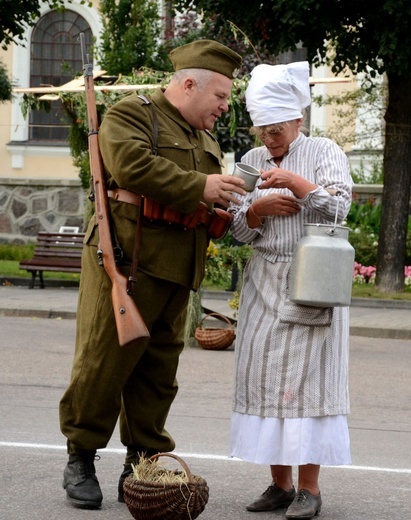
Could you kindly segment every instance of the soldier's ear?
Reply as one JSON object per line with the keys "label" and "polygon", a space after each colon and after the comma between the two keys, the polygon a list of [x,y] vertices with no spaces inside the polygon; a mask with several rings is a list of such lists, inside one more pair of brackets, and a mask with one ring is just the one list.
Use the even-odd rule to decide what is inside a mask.
{"label": "soldier's ear", "polygon": [[189,94],[195,89],[197,85],[196,81],[192,78],[190,77],[186,77],[183,83],[183,88],[186,93]]}

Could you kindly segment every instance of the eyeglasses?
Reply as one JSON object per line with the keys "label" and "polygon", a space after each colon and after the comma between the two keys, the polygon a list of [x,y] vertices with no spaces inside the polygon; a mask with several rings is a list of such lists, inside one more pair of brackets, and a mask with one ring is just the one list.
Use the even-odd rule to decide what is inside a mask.
{"label": "eyeglasses", "polygon": [[268,130],[270,131],[264,130],[257,132],[257,136],[263,141],[269,137],[273,137],[277,136],[281,134],[285,131],[286,127],[284,126],[280,126],[273,129]]}

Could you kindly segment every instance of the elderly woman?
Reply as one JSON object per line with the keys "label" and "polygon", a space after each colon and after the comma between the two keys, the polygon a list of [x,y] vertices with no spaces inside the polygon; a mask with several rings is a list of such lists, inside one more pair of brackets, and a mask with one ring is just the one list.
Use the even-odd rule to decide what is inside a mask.
{"label": "elderly woman", "polygon": [[[303,223],[330,223],[344,220],[350,208],[352,182],[347,158],[341,149],[329,139],[308,137],[302,133],[303,109],[310,104],[309,69],[308,61],[285,65],[259,65],[254,69],[246,94],[246,104],[254,126],[252,130],[262,142],[263,146],[251,149],[241,161],[257,168],[262,174],[254,191],[244,196],[242,206],[233,206],[234,219],[232,230],[235,239],[252,244],[254,252],[244,271],[237,330],[235,383],[231,429],[231,456],[247,461],[270,466],[272,482],[266,491],[246,509],[250,511],[266,511],[288,506],[286,519],[310,519],[320,512],[322,503],[319,485],[320,465],[345,465],[351,462],[347,416],[350,407],[348,391],[349,317],[347,307],[325,308],[302,307],[289,301],[289,280],[293,249],[303,234]],[[292,466],[298,466],[298,483],[295,489],[292,477]],[[339,200],[332,194],[340,191]]]}

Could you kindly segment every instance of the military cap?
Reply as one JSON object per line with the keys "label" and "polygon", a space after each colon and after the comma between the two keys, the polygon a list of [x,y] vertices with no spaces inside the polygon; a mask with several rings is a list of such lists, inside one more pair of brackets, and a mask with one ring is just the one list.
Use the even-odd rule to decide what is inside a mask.
{"label": "military cap", "polygon": [[237,76],[242,60],[241,56],[226,46],[218,42],[210,40],[202,39],[179,47],[170,52],[170,56],[175,72],[182,69],[197,68],[211,70],[224,75],[231,79]]}

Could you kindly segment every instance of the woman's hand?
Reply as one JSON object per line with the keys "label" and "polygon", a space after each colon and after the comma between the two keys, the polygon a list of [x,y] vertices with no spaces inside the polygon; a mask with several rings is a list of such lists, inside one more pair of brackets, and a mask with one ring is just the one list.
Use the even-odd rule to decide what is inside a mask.
{"label": "woman's hand", "polygon": [[297,214],[301,209],[301,205],[297,202],[295,197],[281,194],[274,193],[257,200],[253,203],[254,209],[260,216],[289,216]]}
{"label": "woman's hand", "polygon": [[262,170],[261,178],[264,182],[258,186],[259,189],[278,188],[286,188],[293,192],[294,195],[298,198],[302,198],[310,192],[315,190],[318,186],[297,174],[282,168],[274,168],[267,171]]}
{"label": "woman's hand", "polygon": [[268,216],[292,216],[298,213],[301,209],[300,204],[296,201],[295,197],[291,196],[275,193],[266,196],[255,201],[250,207],[247,213],[247,223],[250,228],[255,228],[264,224],[264,218]]}

